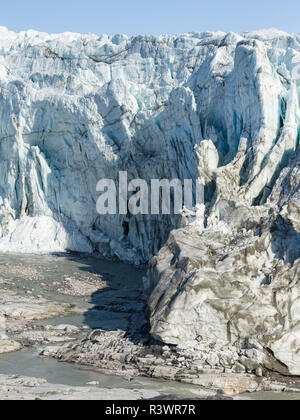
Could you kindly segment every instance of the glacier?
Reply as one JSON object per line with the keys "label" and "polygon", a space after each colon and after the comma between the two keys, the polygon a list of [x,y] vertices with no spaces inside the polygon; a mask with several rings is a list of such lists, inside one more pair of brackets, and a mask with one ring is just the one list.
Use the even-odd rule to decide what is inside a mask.
{"label": "glacier", "polygon": [[[248,370],[252,371],[260,366],[286,374],[300,375],[300,191],[299,146],[300,36],[272,29],[239,34],[219,32],[208,32],[161,36],[87,35],[68,33],[53,35],[31,31],[16,33],[0,27],[0,252],[54,252],[68,250],[100,254],[136,264],[151,262],[147,280],[152,336],[165,343],[205,350],[234,347]],[[200,176],[205,182],[205,207],[179,215],[101,216],[96,212],[97,182],[103,178],[118,180],[118,171],[128,171],[129,178],[158,179],[195,179]]]}

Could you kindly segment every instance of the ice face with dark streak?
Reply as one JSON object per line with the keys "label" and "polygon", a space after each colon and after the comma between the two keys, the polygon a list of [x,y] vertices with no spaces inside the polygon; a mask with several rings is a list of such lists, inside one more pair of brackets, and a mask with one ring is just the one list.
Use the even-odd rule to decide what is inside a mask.
{"label": "ice face with dark streak", "polygon": [[[97,250],[104,255],[139,264],[153,259],[147,283],[152,294],[150,300],[152,335],[170,344],[212,347],[212,343],[225,348],[229,346],[245,354],[246,369],[253,370],[261,366],[300,376],[300,324],[299,259],[300,255],[299,194],[299,119],[300,37],[275,30],[260,31],[242,34],[210,32],[154,37],[103,36],[71,34],[51,35],[29,31],[17,34],[2,28],[0,32],[0,251],[43,252],[70,250],[90,252]],[[117,179],[120,170],[128,172],[129,178],[158,179],[195,179],[200,176],[205,182],[205,205],[180,216],[98,216],[96,209],[96,183],[103,178]]]}

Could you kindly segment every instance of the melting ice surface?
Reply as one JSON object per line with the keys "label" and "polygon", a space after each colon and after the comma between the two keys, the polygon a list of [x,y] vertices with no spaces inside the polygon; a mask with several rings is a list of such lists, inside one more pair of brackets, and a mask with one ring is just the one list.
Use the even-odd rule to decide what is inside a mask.
{"label": "melting ice surface", "polygon": [[[299,269],[300,259],[300,204],[299,133],[300,37],[275,30],[239,34],[218,32],[207,32],[155,37],[149,36],[103,36],[72,34],[51,35],[30,31],[17,34],[2,28],[0,32],[0,251],[41,253],[70,250],[84,252],[98,251],[103,255],[134,263],[148,262],[156,254],[148,277],[152,335],[165,343],[195,346],[198,335],[203,338],[205,357],[211,355],[210,344],[218,339],[222,348],[233,356],[242,349],[246,368],[269,367],[284,374],[300,375]],[[128,170],[128,178],[161,179],[195,179],[200,176],[205,184],[205,206],[196,212],[184,212],[181,217],[140,215],[136,217],[121,215],[99,216],[96,211],[96,183],[103,178],[117,179],[120,170]],[[244,348],[250,337],[250,348]]]}
{"label": "melting ice surface", "polygon": [[[0,238],[0,250],[19,252],[56,252],[68,250],[88,252],[97,249],[104,255],[113,255],[130,262],[147,262],[159,249],[172,229],[182,225],[176,216],[161,217],[141,216],[132,218],[122,215],[99,217],[96,211],[96,183],[103,178],[117,179],[119,170],[127,170],[129,178],[160,179],[197,179],[199,175],[209,183],[217,165],[222,167],[233,159],[239,150],[247,158],[235,182],[242,187],[241,195],[248,203],[265,201],[278,175],[279,166],[285,166],[288,158],[298,145],[300,37],[274,30],[240,34],[217,32],[207,32],[165,36],[106,36],[71,34],[50,35],[33,31],[16,33],[1,27],[0,36]],[[210,201],[212,196],[209,188],[205,198]]]}

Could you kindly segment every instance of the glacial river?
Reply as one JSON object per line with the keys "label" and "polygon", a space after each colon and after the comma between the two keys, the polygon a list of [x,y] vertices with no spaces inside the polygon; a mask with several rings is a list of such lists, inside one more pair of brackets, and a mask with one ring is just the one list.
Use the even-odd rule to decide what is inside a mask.
{"label": "glacial river", "polygon": [[[36,321],[41,325],[48,325],[71,324],[81,327],[100,328],[109,330],[126,328],[128,321],[126,312],[117,313],[110,309],[110,302],[128,303],[128,298],[133,302],[138,295],[136,291],[142,287],[142,279],[144,272],[128,265],[85,256],[66,256],[6,255],[0,254],[0,269],[6,273],[0,272],[0,280],[4,278],[5,288],[26,295],[30,289],[33,294],[40,295],[50,300],[61,301],[74,304],[80,309],[78,314],[41,321]],[[73,386],[84,386],[92,382],[98,382],[100,387],[135,389],[141,387],[160,391],[166,395],[182,398],[189,398],[206,397],[208,393],[196,386],[148,378],[134,378],[130,381],[124,377],[114,376],[101,374],[91,368],[86,368],[52,359],[39,356],[37,349],[30,348],[13,353],[0,355],[0,373],[40,378],[46,379],[49,383]],[[109,285],[106,293],[92,296],[70,296],[58,293],[55,283],[66,276],[82,275],[83,272],[89,280],[93,275],[101,273]],[[259,399],[285,399],[289,400],[300,399],[300,394],[257,393],[236,397],[254,400]],[[91,312],[91,308],[96,305],[105,309]]]}

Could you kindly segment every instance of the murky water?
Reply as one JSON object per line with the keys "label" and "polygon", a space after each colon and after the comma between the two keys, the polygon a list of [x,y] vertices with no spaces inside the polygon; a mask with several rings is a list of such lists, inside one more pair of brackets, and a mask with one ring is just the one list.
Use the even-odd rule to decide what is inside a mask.
{"label": "murky water", "polygon": [[[196,386],[155,379],[145,378],[135,378],[129,382],[127,378],[120,377],[102,374],[92,370],[72,364],[57,361],[53,359],[43,358],[33,351],[24,350],[19,352],[4,355],[0,355],[0,373],[9,375],[16,374],[23,376],[34,377],[46,379],[49,383],[60,384],[72,386],[85,386],[91,382],[98,382],[100,388],[115,388],[136,389],[142,387],[145,389],[157,390],[165,394],[187,399],[192,398],[205,397],[210,394],[203,389]],[[260,392],[261,393],[245,394],[234,399],[260,400],[300,400],[300,395],[296,393],[284,393]]]}
{"label": "murky water", "polygon": [[[115,262],[93,257],[88,255],[72,254],[49,255],[7,254],[0,254],[0,266],[8,267],[15,267],[15,271],[7,274],[5,274],[12,283],[8,283],[5,287],[17,291],[21,294],[34,287],[34,295],[42,294],[46,298],[57,301],[62,301],[83,307],[91,302],[91,296],[83,297],[70,296],[57,293],[59,285],[65,277],[80,276],[84,281],[84,278],[92,278],[96,275],[101,275],[102,279],[107,283],[107,290],[115,291],[116,294],[129,298],[136,295],[136,290],[143,288],[142,279],[145,272],[134,267],[120,262]],[[3,277],[2,271],[0,276]]]}
{"label": "murky water", "polygon": [[22,376],[35,377],[46,379],[49,383],[73,386],[85,386],[91,382],[99,382],[99,387],[104,388],[117,388],[136,389],[141,387],[145,389],[159,390],[167,395],[172,395],[184,398],[196,398],[207,394],[204,391],[195,386],[160,380],[144,378],[135,378],[129,382],[126,378],[101,374],[91,369],[83,368],[76,365],[57,361],[53,359],[43,358],[34,352],[25,350],[15,353],[0,355],[0,373],[5,374],[17,374]]}
{"label": "murky water", "polygon": [[264,400],[268,400],[272,401],[277,400],[300,400],[300,394],[298,393],[284,393],[264,392],[257,392],[259,393],[248,394],[247,399],[249,398],[256,401],[257,400],[259,401]]}
{"label": "murky water", "polygon": [[[41,295],[49,300],[70,303],[76,307],[76,313],[66,316],[43,320],[35,321],[35,324],[42,326],[49,325],[69,324],[77,326],[85,326],[90,329],[123,330],[127,329],[130,312],[126,311],[126,305],[131,302],[135,306],[140,304],[138,299],[142,286],[142,278],[146,272],[122,263],[113,262],[84,255],[26,255],[0,254],[0,266],[8,268],[0,270],[0,280],[5,281],[0,287],[1,294],[1,287],[15,291],[19,294],[27,295],[29,289],[34,296]],[[196,398],[200,396],[206,396],[207,392],[196,386],[161,380],[145,378],[136,378],[130,381],[126,378],[101,374],[90,368],[86,368],[73,364],[60,362],[56,360],[39,356],[37,351],[30,349],[8,354],[0,355],[0,374],[16,374],[24,376],[43,378],[50,383],[74,386],[84,386],[90,382],[99,382],[99,387],[134,389],[141,388],[159,390],[167,395],[172,395],[183,398]],[[87,296],[71,296],[58,293],[59,287],[63,285],[66,276],[84,279],[91,279],[99,274],[106,283],[106,287],[98,293]],[[115,309],[123,306],[123,310],[119,311]]]}
{"label": "murky water", "polygon": [[[41,295],[50,300],[70,303],[76,307],[76,314],[36,322],[40,325],[50,325],[69,324],[109,330],[126,329],[129,315],[126,310],[120,311],[113,309],[117,306],[131,302],[139,306],[138,298],[144,272],[128,265],[117,262],[113,262],[84,255],[22,255],[0,254],[0,293],[2,287],[13,290],[20,294],[26,294],[30,289],[33,295]],[[141,387],[148,389],[159,390],[165,394],[185,398],[195,398],[209,395],[207,391],[196,386],[147,378],[135,378],[130,382],[125,378],[114,376],[104,375],[89,369],[51,359],[40,357],[35,350],[25,350],[0,356],[0,374],[15,374],[46,379],[50,383],[74,386],[83,386],[90,382],[99,382],[100,387],[135,389]],[[99,293],[95,293],[90,296],[69,296],[57,292],[59,285],[63,283],[66,276],[71,276],[91,279],[100,274],[106,283],[106,287]],[[300,400],[300,394],[255,393],[237,397],[237,399],[244,398],[254,400],[276,400],[280,399],[293,400]]]}

